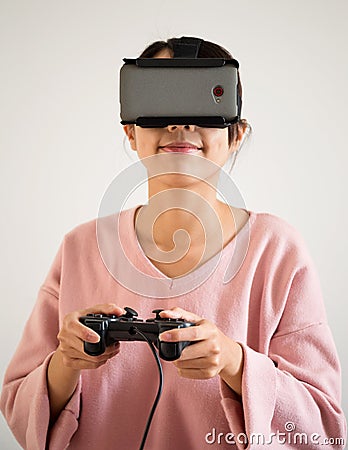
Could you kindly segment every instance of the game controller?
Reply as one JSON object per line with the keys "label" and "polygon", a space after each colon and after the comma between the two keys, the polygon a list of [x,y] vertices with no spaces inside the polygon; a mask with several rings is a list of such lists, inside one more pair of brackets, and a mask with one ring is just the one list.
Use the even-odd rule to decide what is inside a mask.
{"label": "game controller", "polygon": [[79,318],[80,322],[84,325],[94,330],[100,337],[100,341],[97,343],[84,342],[84,353],[94,356],[102,355],[105,351],[106,347],[118,341],[145,341],[145,339],[137,330],[144,334],[158,348],[160,357],[165,360],[172,361],[179,358],[183,349],[192,343],[188,341],[172,342],[163,342],[158,339],[159,334],[167,331],[195,326],[195,323],[185,321],[181,319],[161,318],[160,313],[163,309],[157,309],[152,311],[157,317],[145,321],[137,317],[138,313],[130,307],[125,307],[126,313],[120,316],[113,315],[93,314],[88,314]]}

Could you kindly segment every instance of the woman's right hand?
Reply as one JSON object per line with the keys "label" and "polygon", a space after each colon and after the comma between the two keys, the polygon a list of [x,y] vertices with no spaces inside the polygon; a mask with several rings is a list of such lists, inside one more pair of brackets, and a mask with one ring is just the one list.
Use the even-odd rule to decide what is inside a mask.
{"label": "woman's right hand", "polygon": [[114,314],[119,316],[125,313],[124,309],[113,304],[98,304],[87,309],[69,313],[64,317],[61,329],[57,337],[59,341],[59,345],[57,350],[61,355],[61,361],[67,367],[74,370],[91,369],[95,369],[105,364],[111,358],[118,354],[120,350],[120,345],[118,342],[106,348],[105,352],[101,355],[97,356],[90,356],[84,352],[83,342],[97,343],[99,340],[99,335],[91,329],[80,323],[79,318],[88,314],[93,313]]}
{"label": "woman's right hand", "polygon": [[58,347],[50,360],[47,371],[47,381],[50,404],[50,427],[54,424],[60,413],[67,403],[75,391],[79,378],[81,369],[95,369],[103,365],[111,358],[119,353],[120,347],[119,343],[107,347],[105,353],[99,356],[90,356],[85,353],[83,344],[84,340],[95,344],[99,339],[99,335],[89,328],[79,322],[79,318],[87,314],[92,313],[114,314],[120,316],[126,311],[114,304],[98,304],[87,309],[73,312],[68,314],[64,317],[62,325],[57,337],[59,341]]}

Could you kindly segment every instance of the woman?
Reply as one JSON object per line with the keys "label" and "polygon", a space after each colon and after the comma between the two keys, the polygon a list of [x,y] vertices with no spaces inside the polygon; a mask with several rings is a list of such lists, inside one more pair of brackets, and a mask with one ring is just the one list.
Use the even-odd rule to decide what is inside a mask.
{"label": "woman", "polygon": [[[134,267],[146,276],[149,284],[160,276],[169,282],[165,295],[149,296],[141,288],[136,292],[119,283],[107,264],[96,236],[97,220],[80,225],[65,236],[54,262],[40,290],[36,304],[24,330],[23,337],[6,373],[1,400],[1,408],[17,440],[25,449],[137,449],[157,390],[157,369],[145,344],[136,342],[116,343],[99,356],[88,356],[83,349],[83,341],[98,343],[99,336],[78,321],[86,313],[124,314],[124,306],[133,307],[143,319],[150,317],[152,309],[163,308],[162,317],[184,319],[197,323],[194,327],[162,334],[162,341],[193,341],[177,361],[163,361],[164,389],[147,440],[147,448],[154,450],[221,448],[317,448],[318,443],[330,448],[343,448],[343,444],[332,446],[326,438],[345,437],[346,424],[340,405],[340,365],[326,318],[320,285],[312,260],[300,235],[293,227],[274,215],[254,212],[223,203],[215,197],[219,171],[212,170],[207,177],[190,177],[191,158],[218,169],[237,154],[249,128],[245,119],[227,128],[204,128],[193,125],[171,125],[161,128],[144,128],[125,124],[124,130],[132,148],[145,166],[153,158],[167,158],[172,152],[191,154],[180,166],[186,171],[172,173],[164,172],[148,179],[149,203],[126,210],[116,215],[120,220],[120,239]],[[224,275],[234,253],[236,240],[249,237],[248,247],[241,265],[228,282],[224,282]],[[173,58],[173,40],[151,44],[141,57]],[[233,58],[226,49],[203,40],[197,57]],[[164,208],[174,189],[180,189],[180,208]],[[214,272],[210,267],[216,256],[220,258]],[[185,230],[180,239],[173,237],[176,230]],[[173,254],[173,238],[181,257]],[[237,91],[242,94],[240,78]],[[122,257],[115,252],[115,261]],[[211,213],[218,221],[210,220]],[[202,275],[203,283],[196,282]]]}

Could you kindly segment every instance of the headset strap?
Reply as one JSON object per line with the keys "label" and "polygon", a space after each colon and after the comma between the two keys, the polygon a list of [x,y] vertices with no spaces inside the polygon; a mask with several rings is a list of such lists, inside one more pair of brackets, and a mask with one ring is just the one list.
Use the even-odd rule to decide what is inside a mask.
{"label": "headset strap", "polygon": [[177,38],[172,39],[173,44],[174,58],[197,58],[200,46],[203,40],[204,39],[185,37]]}

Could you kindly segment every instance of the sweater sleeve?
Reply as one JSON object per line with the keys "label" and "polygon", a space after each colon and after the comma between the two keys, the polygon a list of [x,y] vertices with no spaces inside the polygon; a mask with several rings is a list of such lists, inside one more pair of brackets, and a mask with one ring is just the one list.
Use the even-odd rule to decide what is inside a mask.
{"label": "sweater sleeve", "polygon": [[322,301],[319,281],[312,267],[303,267],[297,270],[288,293],[284,309],[276,331],[270,340],[267,352],[258,351],[243,343],[244,363],[242,379],[242,399],[238,398],[224,382],[220,382],[222,405],[238,448],[264,448],[315,449],[319,445],[334,449],[343,448],[346,435],[346,422],[340,406],[341,394],[341,377],[339,361],[331,333],[326,321],[324,306]]}
{"label": "sweater sleeve", "polygon": [[49,419],[50,413],[47,383],[47,368],[51,357],[58,345],[57,336],[59,329],[58,305],[62,250],[62,245],[39,293],[35,306],[25,326],[21,340],[5,374],[1,396],[0,406],[9,426],[15,437],[23,448],[29,450],[61,450],[66,447],[77,428],[77,420],[79,415],[81,386],[79,381],[76,390],[48,434]]}

